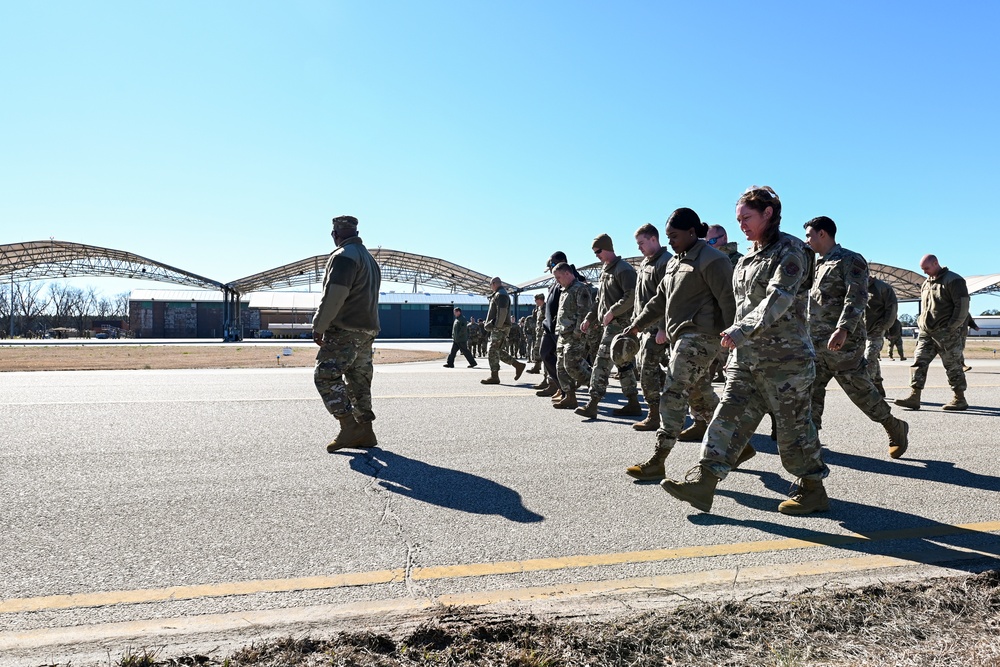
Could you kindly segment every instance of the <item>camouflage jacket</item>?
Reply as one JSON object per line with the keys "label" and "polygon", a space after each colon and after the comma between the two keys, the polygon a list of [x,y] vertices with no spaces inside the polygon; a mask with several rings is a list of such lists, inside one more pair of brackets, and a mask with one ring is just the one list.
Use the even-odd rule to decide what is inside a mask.
{"label": "camouflage jacket", "polygon": [[494,328],[498,330],[506,330],[510,328],[510,310],[511,300],[505,288],[501,287],[489,297],[490,303],[486,319],[483,324],[485,331],[492,331]]}
{"label": "camouflage jacket", "polygon": [[969,313],[969,295],[966,282],[962,277],[943,266],[936,277],[926,279],[921,288],[921,307],[918,319],[918,324],[920,331],[935,334],[960,333],[967,324]]}
{"label": "camouflage jacket", "polygon": [[647,303],[653,298],[662,281],[667,266],[673,255],[665,247],[661,247],[660,251],[652,257],[644,257],[637,271],[637,280],[634,306],[632,314],[633,319],[637,318]]}
{"label": "camouflage jacket", "polygon": [[581,336],[580,326],[591,310],[593,305],[590,287],[576,279],[568,288],[562,288],[556,322],[556,334],[562,336]]}
{"label": "camouflage jacket", "polygon": [[736,313],[734,325],[725,331],[737,345],[735,352],[737,362],[753,365],[760,361],[773,362],[816,357],[809,333],[807,319],[809,288],[812,282],[813,252],[800,239],[779,231],[772,240],[763,246],[754,245],[739,261],[735,269],[733,286],[736,303]]}
{"label": "camouflage jacket", "polygon": [[870,277],[869,284],[869,298],[864,317],[865,326],[869,336],[885,336],[892,325],[896,320],[898,312],[898,300],[895,292],[891,285],[874,277]]}
{"label": "camouflage jacket", "polygon": [[835,330],[842,328],[848,330],[848,341],[863,341],[867,336],[863,318],[869,298],[868,292],[869,276],[867,262],[861,255],[835,244],[831,250],[817,261],[814,281],[810,291],[809,326],[814,344],[824,346]]}
{"label": "camouflage jacket", "polygon": [[628,324],[628,318],[632,315],[635,296],[637,277],[635,269],[621,257],[617,257],[601,269],[596,308],[591,309],[590,319],[597,324],[603,324],[603,319],[608,312],[613,313],[614,319],[622,321],[623,326]]}
{"label": "camouflage jacket", "polygon": [[737,242],[729,242],[717,248],[717,249],[728,256],[734,268],[737,264],[739,260],[743,255],[737,251]]}
{"label": "camouflage jacket", "polygon": [[735,305],[732,282],[733,269],[727,256],[701,240],[697,240],[692,248],[672,258],[669,262],[657,291],[633,323],[634,327],[643,328],[652,323],[665,331],[671,344],[682,334],[695,332],[717,335],[734,321]]}

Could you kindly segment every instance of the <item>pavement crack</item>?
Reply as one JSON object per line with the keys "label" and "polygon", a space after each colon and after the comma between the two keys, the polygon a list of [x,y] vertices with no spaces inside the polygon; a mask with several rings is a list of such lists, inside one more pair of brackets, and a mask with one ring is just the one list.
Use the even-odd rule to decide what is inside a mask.
{"label": "pavement crack", "polygon": [[391,490],[392,484],[381,478],[381,474],[386,468],[386,464],[377,458],[377,452],[364,452],[363,457],[364,465],[370,469],[370,481],[363,491],[376,506],[380,506],[379,524],[389,527],[400,540],[406,551],[402,569],[404,573],[404,585],[409,596],[416,598],[431,596],[426,587],[414,581],[413,570],[417,566],[418,556],[421,550],[420,544],[409,535],[404,522],[395,511],[392,502],[393,494]]}

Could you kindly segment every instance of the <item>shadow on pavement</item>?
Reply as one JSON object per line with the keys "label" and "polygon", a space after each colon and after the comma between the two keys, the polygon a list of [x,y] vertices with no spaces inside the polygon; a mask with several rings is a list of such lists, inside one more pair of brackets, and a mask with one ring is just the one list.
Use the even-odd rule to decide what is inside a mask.
{"label": "shadow on pavement", "polygon": [[460,471],[433,465],[392,452],[375,448],[363,453],[341,452],[336,453],[351,456],[350,467],[357,472],[374,478],[377,484],[387,491],[438,506],[474,514],[497,515],[518,523],[531,523],[543,521],[544,517],[526,508],[518,492],[486,478]]}

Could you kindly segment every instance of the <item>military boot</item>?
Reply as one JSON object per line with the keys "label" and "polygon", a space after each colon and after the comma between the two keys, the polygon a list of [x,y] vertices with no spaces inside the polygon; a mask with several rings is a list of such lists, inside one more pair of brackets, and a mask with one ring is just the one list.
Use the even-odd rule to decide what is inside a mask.
{"label": "military boot", "polygon": [[886,397],[886,392],[884,388],[881,380],[875,381],[873,383],[877,390],[880,396],[884,398]]}
{"label": "military boot", "polygon": [[575,409],[575,414],[592,419],[598,417],[598,409],[600,401],[597,397],[591,397],[585,407]]}
{"label": "military boot", "polygon": [[333,441],[328,444],[326,450],[330,453],[347,448],[368,448],[377,446],[377,440],[373,430],[371,422],[358,423],[352,414],[338,419],[340,423],[340,431]]}
{"label": "military boot", "polygon": [[909,396],[904,399],[897,399],[894,401],[896,405],[902,407],[914,410],[919,410],[921,406],[921,389],[912,388]]}
{"label": "military boot", "polygon": [[514,380],[518,380],[526,369],[526,365],[523,363],[515,359],[513,365],[515,369],[515,373]]}
{"label": "military boot", "polygon": [[538,391],[536,391],[536,395],[542,397],[550,397],[554,395],[559,390],[559,386],[557,382],[550,378],[547,382],[545,387]]}
{"label": "military boot", "polygon": [[660,481],[665,477],[664,462],[670,451],[666,449],[657,448],[652,456],[648,461],[628,467],[625,472],[629,476],[641,481]]}
{"label": "military boot", "polygon": [[757,452],[748,442],[732,465],[732,470],[736,470],[744,463],[755,456]]}
{"label": "military boot", "polygon": [[487,378],[480,380],[481,384],[488,385],[493,385],[500,384],[500,380],[498,375],[498,371],[491,370],[491,375]]}
{"label": "military boot", "polygon": [[553,407],[557,409],[575,409],[579,406],[575,388],[568,392],[564,392],[562,398],[558,401],[553,403]]}
{"label": "military boot", "polygon": [[891,458],[896,459],[900,458],[905,452],[908,446],[908,432],[909,428],[908,423],[890,415],[881,423],[889,437],[889,454]]}
{"label": "military boot", "polygon": [[964,396],[964,391],[955,390],[953,399],[942,407],[943,410],[952,411],[962,411],[967,410],[969,406]]}
{"label": "military boot", "polygon": [[700,511],[710,512],[714,498],[714,493],[719,480],[709,469],[702,465],[697,465],[686,474],[684,483],[668,479],[664,479],[660,484],[663,489],[674,497],[690,504]]}
{"label": "military boot", "polygon": [[614,410],[613,413],[616,416],[639,416],[643,414],[641,404],[640,404],[636,395],[633,395],[629,397],[626,405]]}
{"label": "military boot", "polygon": [[791,515],[804,515],[816,512],[829,511],[829,499],[825,490],[822,480],[800,479],[795,495],[779,504],[778,509],[780,513]]}
{"label": "military boot", "polygon": [[527,373],[532,374],[539,374],[541,370],[541,361],[536,361],[531,368],[526,371]]}
{"label": "military boot", "polygon": [[632,428],[637,431],[654,431],[658,429],[660,425],[660,418],[658,410],[650,407],[647,417],[643,420],[636,423],[632,424]]}
{"label": "military boot", "polygon": [[551,397],[551,401],[554,403],[560,401],[564,396],[564,392],[559,387]]}
{"label": "military boot", "polygon": [[687,442],[701,442],[707,430],[708,425],[707,422],[699,420],[695,420],[692,425],[678,433],[678,441]]}

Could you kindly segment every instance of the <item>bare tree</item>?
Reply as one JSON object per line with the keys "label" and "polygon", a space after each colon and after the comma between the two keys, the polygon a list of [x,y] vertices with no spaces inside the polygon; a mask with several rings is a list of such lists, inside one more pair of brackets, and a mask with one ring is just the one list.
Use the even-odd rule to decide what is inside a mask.
{"label": "bare tree", "polygon": [[96,314],[99,319],[106,319],[112,316],[113,310],[112,302],[107,297],[101,296],[96,303]]}
{"label": "bare tree", "polygon": [[48,304],[48,309],[52,317],[52,326],[57,327],[67,326],[74,310],[74,303],[78,298],[78,290],[67,283],[52,282],[47,284]]}
{"label": "bare tree", "polygon": [[42,283],[25,282],[25,283],[14,283],[14,296],[15,312],[21,319],[21,325],[22,335],[31,334],[38,320],[48,307],[48,300],[41,294],[42,288]]}
{"label": "bare tree", "polygon": [[112,313],[115,318],[127,321],[129,317],[129,292],[122,292],[113,297],[112,308],[113,308]]}
{"label": "bare tree", "polygon": [[12,290],[7,284],[0,285],[0,338],[6,338],[11,330],[11,317],[13,310],[11,301],[12,297]]}

